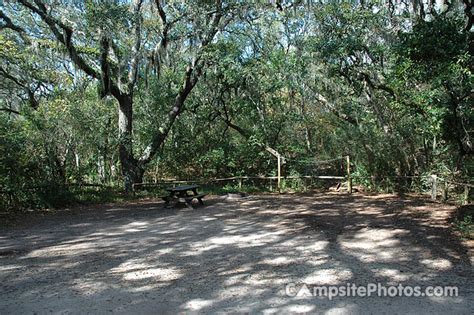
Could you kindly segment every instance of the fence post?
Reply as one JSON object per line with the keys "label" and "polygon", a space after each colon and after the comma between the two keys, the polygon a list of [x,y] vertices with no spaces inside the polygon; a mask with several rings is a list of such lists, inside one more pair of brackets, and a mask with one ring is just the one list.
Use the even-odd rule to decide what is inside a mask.
{"label": "fence post", "polygon": [[447,181],[443,181],[443,185],[442,188],[443,186],[442,195],[442,199],[445,203],[448,199],[448,195],[449,185]]}
{"label": "fence post", "polygon": [[279,153],[277,156],[277,184],[278,190],[280,193],[281,187],[281,157]]}
{"label": "fence post", "polygon": [[242,177],[239,177],[239,183],[238,181],[239,189],[239,190],[242,189]]}
{"label": "fence post", "polygon": [[432,183],[431,192],[431,198],[432,200],[436,200],[437,192],[437,175],[431,175],[431,185]]}
{"label": "fence post", "polygon": [[348,193],[351,194],[352,194],[352,182],[350,168],[350,156],[348,155],[346,156],[347,170],[347,179]]}

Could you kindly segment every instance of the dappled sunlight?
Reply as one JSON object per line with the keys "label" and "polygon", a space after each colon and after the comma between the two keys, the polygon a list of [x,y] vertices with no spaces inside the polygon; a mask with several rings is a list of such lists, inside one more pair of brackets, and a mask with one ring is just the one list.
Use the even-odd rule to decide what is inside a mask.
{"label": "dappled sunlight", "polygon": [[267,243],[278,241],[280,238],[280,233],[265,232],[255,232],[251,234],[247,235],[225,235],[217,237],[213,237],[204,242],[207,243],[220,245],[239,244],[236,246],[243,247],[248,247],[265,245]]}
{"label": "dappled sunlight", "polygon": [[428,268],[438,270],[448,270],[452,268],[454,266],[453,265],[449,260],[440,258],[438,259],[426,259],[419,261]]}
{"label": "dappled sunlight", "polygon": [[93,296],[101,293],[110,289],[111,289],[111,285],[108,282],[99,280],[94,278],[88,278],[84,279],[79,279],[75,280],[70,289],[72,291],[80,294],[86,297],[89,296]]}
{"label": "dappled sunlight", "polygon": [[[366,308],[366,300],[351,298],[332,301],[316,297],[285,297],[284,285],[292,282],[313,285],[344,285],[350,282],[361,284],[379,281],[383,283],[442,284],[455,282],[462,286],[468,286],[471,271],[461,246],[452,246],[453,239],[445,237],[447,230],[424,221],[430,214],[410,216],[411,211],[417,211],[423,204],[421,200],[399,202],[392,196],[387,197],[390,201],[377,197],[320,194],[313,197],[296,198],[288,195],[257,196],[250,200],[217,202],[211,205],[194,209],[165,209],[159,203],[153,206],[126,208],[112,206],[94,214],[94,217],[81,216],[69,223],[63,222],[46,229],[41,225],[24,232],[0,238],[0,247],[11,251],[11,255],[1,257],[0,274],[8,299],[4,299],[0,308],[12,309],[11,299],[27,299],[24,305],[47,305],[61,295],[85,307],[90,299],[108,306],[115,311],[128,312],[134,309],[177,312],[212,312],[216,311],[277,313],[296,312],[347,313]],[[419,303],[442,305],[455,302],[461,308],[466,306],[465,298],[436,300],[424,298]],[[156,307],[148,308],[149,303]]]}
{"label": "dappled sunlight", "polygon": [[176,273],[176,269],[166,268],[151,268],[147,267],[142,270],[136,270],[129,272],[124,271],[123,278],[125,280],[139,280],[144,279],[151,278],[155,281],[159,282],[163,282],[175,280],[179,278],[179,274]]}
{"label": "dappled sunlight", "polygon": [[295,263],[297,262],[297,258],[281,257],[276,257],[274,258],[266,258],[261,261],[262,264],[267,264],[273,266],[283,266],[287,265],[291,263]]}
{"label": "dappled sunlight", "polygon": [[281,309],[282,310],[274,311],[279,313],[281,312],[284,313],[309,313],[317,310],[316,306],[311,304],[303,304],[305,303],[298,304],[294,303],[296,304],[286,306]]}
{"label": "dappled sunlight", "polygon": [[356,304],[352,303],[339,303],[339,305],[332,307],[323,313],[326,315],[346,314],[350,314],[359,313],[364,311],[363,309],[361,310]]}
{"label": "dappled sunlight", "polygon": [[183,310],[190,311],[198,311],[206,307],[210,307],[213,303],[213,301],[211,300],[197,299],[193,299],[183,304],[182,308]]}
{"label": "dappled sunlight", "polygon": [[408,260],[405,251],[400,251],[400,240],[396,237],[409,233],[408,231],[399,229],[390,230],[388,229],[373,229],[363,228],[355,233],[351,238],[338,240],[342,249],[348,251],[354,256],[365,262],[371,262],[382,261],[386,262],[393,261],[404,261]]}
{"label": "dappled sunlight", "polygon": [[382,268],[375,268],[371,270],[374,274],[375,275],[387,279],[389,284],[393,283],[404,282],[410,280],[410,276],[412,276],[408,273],[404,273],[398,269]]}
{"label": "dappled sunlight", "polygon": [[[214,250],[220,247],[220,245],[206,243],[206,245],[200,244],[191,244],[190,246],[190,250],[185,253],[189,255],[193,256],[192,255],[198,256],[201,255],[205,252]],[[163,249],[162,252],[164,251]]]}
{"label": "dappled sunlight", "polygon": [[351,270],[338,267],[328,269],[318,269],[312,272],[301,280],[306,284],[321,285],[339,285],[344,284],[352,278],[353,274]]}

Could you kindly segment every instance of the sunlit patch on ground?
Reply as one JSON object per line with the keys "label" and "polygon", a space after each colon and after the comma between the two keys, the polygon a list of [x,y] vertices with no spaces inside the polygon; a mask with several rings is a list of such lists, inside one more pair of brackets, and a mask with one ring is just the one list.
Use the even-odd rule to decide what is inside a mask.
{"label": "sunlit patch on ground", "polygon": [[[4,254],[0,258],[0,313],[88,312],[165,313],[187,312],[288,313],[315,312],[331,314],[372,312],[401,313],[469,313],[473,300],[471,256],[459,239],[453,235],[446,222],[453,208],[420,199],[398,198],[391,195],[375,196],[351,195],[330,193],[310,195],[265,195],[233,200],[207,198],[206,206],[193,209],[165,209],[162,203],[141,203],[79,210],[81,215],[51,216],[23,227],[0,232],[0,247]],[[315,285],[344,285],[351,282],[360,285],[375,282],[393,285],[458,285],[461,293],[460,297],[390,298],[367,298],[341,297],[332,300],[322,297],[292,297],[285,295],[285,284],[292,283]]]}

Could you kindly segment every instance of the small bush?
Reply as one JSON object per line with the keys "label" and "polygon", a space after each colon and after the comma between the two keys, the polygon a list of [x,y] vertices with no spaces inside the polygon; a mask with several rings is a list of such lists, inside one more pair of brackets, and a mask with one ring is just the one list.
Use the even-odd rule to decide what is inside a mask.
{"label": "small bush", "polygon": [[456,219],[454,223],[455,227],[461,234],[463,238],[472,239],[474,239],[474,223],[472,219],[472,216],[468,215],[461,220]]}

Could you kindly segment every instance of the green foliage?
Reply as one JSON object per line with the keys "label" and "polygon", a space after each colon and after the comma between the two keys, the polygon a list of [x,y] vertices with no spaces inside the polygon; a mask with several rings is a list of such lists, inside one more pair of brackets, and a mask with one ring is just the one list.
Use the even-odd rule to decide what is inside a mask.
{"label": "green foliage", "polygon": [[43,147],[40,139],[32,132],[28,129],[28,125],[21,124],[21,122],[8,120],[4,117],[0,117],[0,172],[2,175],[0,178],[0,185],[2,192],[0,198],[0,207],[6,209],[17,209],[27,207],[41,207],[58,205],[61,200],[67,200],[67,196],[63,196],[63,190],[59,189],[60,181],[56,178],[57,170],[56,165],[48,157],[47,148]]}
{"label": "green foliage", "polygon": [[458,61],[458,57],[466,52],[468,42],[467,39],[468,34],[461,32],[463,23],[460,19],[441,17],[429,22],[421,20],[414,25],[412,31],[408,32],[401,32],[399,36],[400,40],[397,46],[397,51],[401,56],[410,60],[415,65],[414,69],[421,68],[420,75],[430,78],[446,71],[446,67]]}
{"label": "green foliage", "polygon": [[472,220],[472,216],[468,215],[466,215],[462,220],[456,219],[455,218],[454,225],[456,230],[458,230],[463,238],[472,239],[474,238],[474,221]]}
{"label": "green foliage", "polygon": [[[436,14],[424,20],[404,7],[392,14],[372,0],[363,4],[325,2],[312,7],[297,5],[291,10],[280,12],[261,5],[249,6],[241,1],[224,2],[224,18],[215,37],[204,50],[200,50],[215,3],[211,1],[167,1],[163,4],[169,25],[166,41],[163,36],[165,27],[153,2],[145,2],[139,14],[134,16],[132,2],[90,0],[68,7],[60,3],[51,7],[51,15],[73,28],[72,42],[81,60],[96,70],[100,77],[113,76],[122,92],[133,97],[131,153],[137,160],[159,133],[167,132],[156,157],[145,168],[144,182],[173,178],[193,180],[244,175],[257,176],[276,175],[276,159],[263,148],[269,147],[281,153],[289,162],[283,166],[283,176],[295,176],[308,174],[343,175],[345,171],[342,163],[322,167],[305,162],[351,155],[354,182],[375,191],[417,190],[427,188],[422,182],[405,178],[434,174],[461,181],[471,180],[474,168],[473,153],[474,108],[472,104],[473,62],[469,34],[463,30],[463,11],[454,5],[447,14]],[[4,11],[26,34],[5,26],[0,35],[0,93],[0,188],[3,208],[57,207],[67,201],[78,202],[120,200],[124,197],[112,190],[72,188],[81,183],[100,183],[106,186],[120,186],[123,180],[119,158],[117,99],[110,95],[100,100],[96,88],[104,83],[85,75],[64,45],[38,17],[20,5],[6,4]],[[179,115],[165,131],[171,112],[185,85],[186,68],[198,60],[203,68],[193,69],[197,83],[189,93]],[[132,87],[126,83],[134,56],[138,59],[137,82]],[[287,180],[283,182],[287,190],[303,190],[307,185],[304,180]],[[103,69],[101,40],[104,36],[110,41],[107,53],[108,69]],[[248,181],[244,189],[265,190],[269,185]],[[222,192],[240,189],[235,182],[222,188]],[[137,25],[142,42],[136,55]]]}
{"label": "green foliage", "polygon": [[85,3],[86,20],[91,29],[98,28],[104,30],[112,30],[116,31],[119,29],[125,29],[131,25],[128,24],[131,14],[127,4],[115,1],[99,0],[86,0]]}

